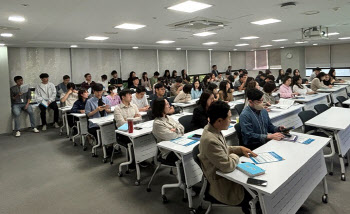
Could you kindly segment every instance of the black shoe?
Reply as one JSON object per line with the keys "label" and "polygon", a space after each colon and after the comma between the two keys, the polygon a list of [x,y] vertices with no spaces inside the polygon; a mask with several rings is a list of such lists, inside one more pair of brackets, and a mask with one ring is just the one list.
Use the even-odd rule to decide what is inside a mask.
{"label": "black shoe", "polygon": [[145,168],[149,166],[149,163],[145,161],[141,162],[139,164],[140,167]]}

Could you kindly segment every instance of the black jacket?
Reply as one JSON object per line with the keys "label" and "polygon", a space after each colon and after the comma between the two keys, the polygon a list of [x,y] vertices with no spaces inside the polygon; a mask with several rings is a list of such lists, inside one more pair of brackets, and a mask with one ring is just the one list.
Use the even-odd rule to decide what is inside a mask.
{"label": "black jacket", "polygon": [[208,124],[208,116],[206,110],[200,105],[196,107],[193,112],[193,115],[191,123],[193,124],[194,128],[194,129],[198,129],[203,128]]}

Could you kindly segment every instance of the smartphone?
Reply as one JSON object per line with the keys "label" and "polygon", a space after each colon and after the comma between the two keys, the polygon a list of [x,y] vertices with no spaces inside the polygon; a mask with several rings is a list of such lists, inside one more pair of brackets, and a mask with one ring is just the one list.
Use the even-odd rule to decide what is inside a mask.
{"label": "smartphone", "polygon": [[237,122],[234,120],[233,119],[230,123],[232,124],[236,124]]}
{"label": "smartphone", "polygon": [[248,178],[247,181],[248,184],[256,185],[266,187],[267,185],[267,181],[263,180],[256,179],[252,178]]}
{"label": "smartphone", "polygon": [[291,130],[294,129],[294,126],[290,127],[289,127],[282,130],[283,133],[287,133]]}

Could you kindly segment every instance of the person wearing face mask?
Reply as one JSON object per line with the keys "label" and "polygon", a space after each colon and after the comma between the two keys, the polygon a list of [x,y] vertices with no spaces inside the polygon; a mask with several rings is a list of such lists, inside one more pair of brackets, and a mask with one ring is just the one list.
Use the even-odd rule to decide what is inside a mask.
{"label": "person wearing face mask", "polygon": [[257,89],[251,89],[247,91],[247,96],[249,104],[248,106],[244,108],[239,118],[239,122],[241,129],[242,134],[243,146],[253,150],[259,147],[264,144],[271,139],[276,140],[280,140],[285,137],[281,132],[285,127],[283,126],[277,127],[272,124],[267,111],[264,109],[263,100],[263,92]]}
{"label": "person wearing face mask", "polygon": [[121,103],[121,100],[118,94],[118,88],[116,86],[112,85],[111,84],[108,88],[108,92],[110,93],[106,98],[109,100],[110,104],[110,106],[115,106]]}

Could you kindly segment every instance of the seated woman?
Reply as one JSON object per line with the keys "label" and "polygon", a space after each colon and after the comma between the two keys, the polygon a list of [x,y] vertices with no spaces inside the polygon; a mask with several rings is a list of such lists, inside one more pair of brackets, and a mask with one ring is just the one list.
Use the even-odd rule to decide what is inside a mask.
{"label": "seated woman", "polygon": [[220,83],[219,99],[222,101],[230,102],[233,101],[233,90],[232,90],[228,81],[225,80]]}
{"label": "seated woman", "polygon": [[[158,98],[153,101],[152,112],[154,117],[153,128],[152,132],[154,136],[157,140],[157,142],[166,141],[172,140],[184,135],[184,127],[178,122],[173,119],[167,115],[169,112],[170,106],[167,100],[162,98]],[[165,149],[159,148],[161,158],[169,162],[174,162],[178,160],[178,158],[175,153]]]}
{"label": "seated woman", "polygon": [[327,86],[331,85],[336,82],[333,78],[331,78],[329,74],[326,74],[325,77],[324,81],[323,79],[323,84]]}
{"label": "seated woman", "polygon": [[211,79],[210,75],[206,75],[202,81],[201,86],[201,87],[203,91],[208,89],[208,87],[210,83]]}
{"label": "seated woman", "polygon": [[291,86],[292,81],[290,76],[285,76],[283,80],[283,84],[281,85],[279,89],[281,99],[282,98],[290,98],[296,95],[299,95],[299,93],[293,93]]}
{"label": "seated woman", "polygon": [[152,89],[151,83],[150,82],[150,78],[149,80],[147,72],[143,72],[141,82],[141,86],[145,87],[147,90],[147,91],[151,91]]}
{"label": "seated woman", "polygon": [[188,84],[186,84],[183,88],[183,90],[175,97],[174,102],[177,103],[183,103],[187,102],[191,100],[191,96],[190,92],[191,94],[192,85]]}
{"label": "seated woman", "polygon": [[213,93],[214,97],[214,102],[219,100],[218,89],[217,90],[218,86],[214,83],[210,83],[208,86],[208,89],[207,90],[212,93]]}
{"label": "seated woman", "polygon": [[269,106],[273,104],[277,104],[278,102],[274,96],[272,96],[272,92],[276,89],[276,85],[274,81],[268,81],[270,82],[266,82],[263,88],[263,94],[264,92],[263,99],[264,106]]}
{"label": "seated woman", "polygon": [[[75,101],[72,107],[70,112],[73,113],[80,113],[85,114],[85,108],[86,102],[89,96],[89,92],[87,90],[83,89],[82,89],[78,91],[78,100]],[[73,118],[75,117],[69,114],[67,116],[68,124],[71,128],[72,127],[75,125],[75,121],[80,119],[76,118]]]}
{"label": "seated woman", "polygon": [[105,97],[109,100],[111,106],[115,106],[120,104],[121,102],[121,100],[118,94],[118,90],[116,86],[112,85],[108,86],[108,91],[109,95]]}
{"label": "seated woman", "polygon": [[299,76],[293,76],[293,92],[298,93],[301,95],[311,94],[315,94],[316,93],[307,87],[302,85],[302,78]]}
{"label": "seated woman", "polygon": [[191,91],[191,97],[192,99],[196,99],[200,98],[200,97],[202,93],[202,89],[200,83],[201,82],[197,79],[198,80],[194,80]]}
{"label": "seated woman", "polygon": [[311,83],[311,89],[316,92],[318,89],[325,88],[332,88],[333,86],[331,85],[327,86],[323,84],[323,80],[325,79],[326,74],[323,72],[321,72],[316,76],[317,77],[313,79]]}
{"label": "seated woman", "polygon": [[194,109],[191,124],[193,124],[194,128],[194,129],[198,129],[203,128],[208,124],[208,116],[207,112],[209,107],[214,101],[214,95],[211,93],[207,92],[203,92],[200,98],[197,103],[197,107]]}
{"label": "seated woman", "polygon": [[335,83],[343,83],[346,81],[339,79],[337,79],[336,74],[336,72],[334,68],[330,68],[329,73],[328,73],[330,77],[330,79],[334,80]]}

